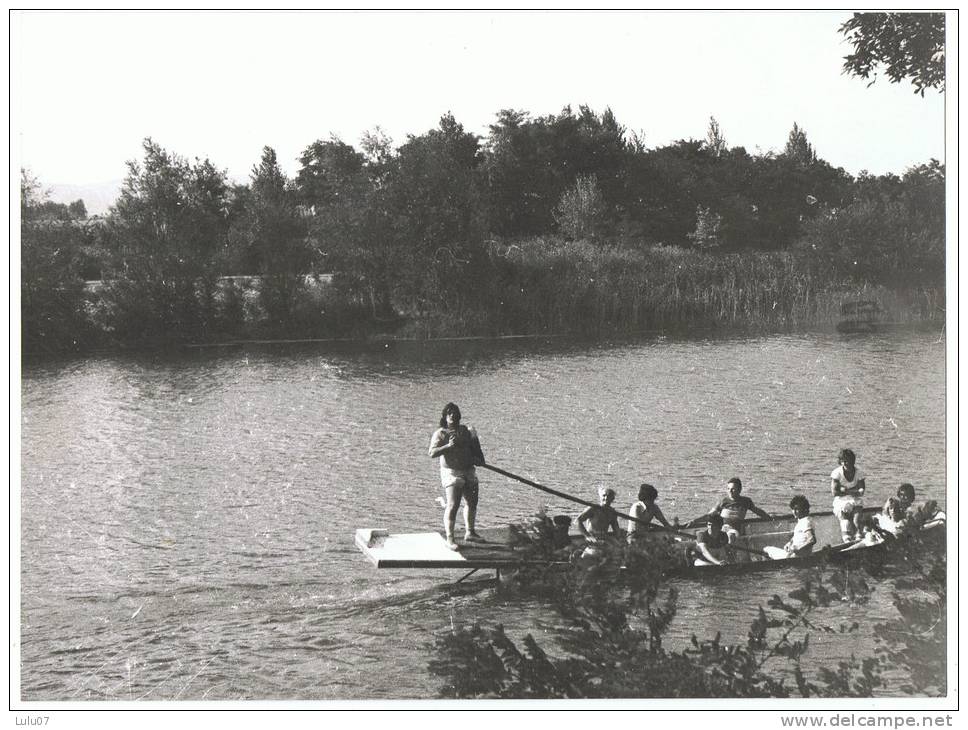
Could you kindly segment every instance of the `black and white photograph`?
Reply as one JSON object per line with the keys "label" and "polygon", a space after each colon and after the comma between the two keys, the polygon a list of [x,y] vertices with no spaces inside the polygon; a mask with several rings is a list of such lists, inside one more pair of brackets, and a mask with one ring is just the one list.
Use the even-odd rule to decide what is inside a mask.
{"label": "black and white photograph", "polygon": [[[318,728],[318,711],[449,711],[490,711],[633,710],[661,726],[711,724],[748,728],[955,727],[958,707],[957,454],[957,10],[794,10],[9,10],[10,288],[9,712],[20,726],[118,727],[283,722]],[[591,716],[557,716],[569,728]]]}

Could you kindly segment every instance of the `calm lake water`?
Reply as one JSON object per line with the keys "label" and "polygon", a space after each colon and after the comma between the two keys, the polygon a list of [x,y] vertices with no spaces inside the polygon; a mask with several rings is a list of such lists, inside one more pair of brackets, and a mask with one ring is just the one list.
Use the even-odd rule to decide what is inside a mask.
{"label": "calm lake water", "polygon": [[[666,515],[691,518],[713,505],[729,476],[742,476],[746,492],[768,511],[785,512],[792,493],[806,493],[817,510],[829,509],[829,475],[840,447],[851,446],[867,476],[869,505],[892,495],[900,481],[912,481],[923,498],[945,499],[944,343],[928,333],[896,337],[817,335],[695,340],[666,339],[607,345],[557,341],[521,341],[195,351],[168,358],[97,358],[26,368],[22,382],[21,698],[25,700],[122,700],[434,698],[442,681],[428,672],[436,635],[476,621],[503,623],[513,638],[542,631],[552,612],[538,600],[509,596],[491,587],[447,585],[461,573],[375,570],[354,547],[353,532],[362,526],[412,532],[439,529],[439,477],[426,448],[444,402],[455,400],[479,432],[489,462],[549,486],[593,499],[599,483],[616,487],[619,507],[627,507],[642,480],[657,485]],[[679,610],[667,646],[692,635],[743,642],[757,605],[800,584],[795,573],[679,585]],[[481,526],[517,521],[543,507],[574,514],[576,506],[482,470]],[[816,643],[810,653],[824,662],[874,653],[869,632]],[[884,586],[867,606],[833,610],[829,622],[867,617],[869,624],[896,615]]]}

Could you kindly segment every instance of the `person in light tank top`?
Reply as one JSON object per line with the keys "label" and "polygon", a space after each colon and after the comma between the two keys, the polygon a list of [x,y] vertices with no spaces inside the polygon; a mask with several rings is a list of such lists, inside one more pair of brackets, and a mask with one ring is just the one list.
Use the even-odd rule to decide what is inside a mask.
{"label": "person in light tank top", "polygon": [[658,491],[653,485],[645,483],[639,487],[638,499],[630,508],[629,514],[633,519],[628,520],[627,539],[630,544],[647,540],[656,535],[668,535],[649,528],[653,520],[657,520],[668,530],[673,530],[672,526],[665,517],[661,509],[656,503],[658,496]]}
{"label": "person in light tank top", "polygon": [[863,496],[866,490],[865,474],[856,466],[856,455],[850,448],[844,448],[838,454],[839,466],[830,474],[833,513],[840,519],[843,542],[850,542],[858,537],[863,505]]}

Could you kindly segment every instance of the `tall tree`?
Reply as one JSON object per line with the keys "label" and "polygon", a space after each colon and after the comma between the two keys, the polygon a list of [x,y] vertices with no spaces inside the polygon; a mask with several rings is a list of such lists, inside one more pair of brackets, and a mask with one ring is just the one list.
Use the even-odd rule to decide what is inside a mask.
{"label": "tall tree", "polygon": [[224,249],[228,233],[229,191],[225,172],[216,168],[209,160],[196,160],[193,164],[163,148],[148,137],[143,143],[144,157],[142,161],[130,161],[119,199],[110,212],[108,231],[114,254],[115,276],[106,293],[113,319],[110,325],[122,338],[156,334],[186,339],[201,336],[215,318],[218,255]]}
{"label": "tall tree", "polygon": [[487,192],[489,208],[489,227],[496,233],[503,235],[527,234],[539,231],[544,225],[543,209],[546,202],[543,198],[539,178],[543,171],[537,159],[537,147],[533,126],[530,122],[528,112],[504,108],[498,113],[496,122],[489,126],[489,132],[484,151],[484,169],[487,182]]}
{"label": "tall tree", "polygon": [[310,258],[303,216],[297,204],[295,187],[287,178],[278,164],[276,153],[271,147],[265,147],[259,164],[252,168],[250,187],[251,194],[238,231],[258,253],[261,274],[260,301],[264,308],[270,325],[277,330],[291,327],[293,311],[304,288],[304,278],[310,268]]}
{"label": "tall tree", "polygon": [[327,141],[318,141],[306,149],[300,159],[302,165],[296,179],[300,200],[310,207],[311,215],[308,221],[310,241],[315,251],[316,266],[335,272],[334,285],[351,307],[367,307],[375,318],[389,319],[392,315],[391,289],[397,278],[391,219],[381,198],[385,195],[383,187],[395,163],[390,141],[380,128],[364,135],[362,153],[335,137]]}
{"label": "tall tree", "polygon": [[811,165],[817,161],[817,156],[815,150],[809,142],[805,131],[794,122],[793,128],[789,134],[787,142],[783,153],[785,157],[797,163],[804,165]]}
{"label": "tall tree", "polygon": [[926,89],[933,88],[945,91],[945,15],[941,13],[904,13],[856,13],[838,29],[854,47],[854,52],[846,57],[843,67],[845,73],[867,79],[874,75],[869,85],[876,81],[876,69],[883,66],[892,84],[908,78],[914,86],[915,92],[923,96]]}
{"label": "tall tree", "polygon": [[627,196],[627,169],[632,146],[625,140],[625,128],[619,124],[609,108],[599,115],[583,104],[576,115],[570,107],[566,107],[558,114],[532,120],[524,111],[501,110],[497,123],[492,125],[486,146],[484,164],[487,178],[491,229],[505,235],[528,235],[551,232],[555,227],[554,211],[566,189],[571,188],[577,177],[595,175],[606,207],[613,213],[625,203]]}
{"label": "tall tree", "polygon": [[397,291],[407,305],[419,308],[431,303],[459,312],[469,297],[482,295],[481,261],[484,226],[480,146],[478,136],[467,132],[449,112],[441,118],[439,126],[423,135],[411,138],[400,148],[380,196],[380,203],[391,226],[396,265],[403,275],[397,285]]}
{"label": "tall tree", "polygon": [[382,166],[388,164],[392,157],[393,153],[392,140],[380,126],[376,126],[371,130],[364,132],[361,138],[360,146],[365,159],[368,164],[372,166]]}
{"label": "tall tree", "polygon": [[715,157],[720,157],[727,151],[727,143],[725,138],[722,133],[719,122],[711,115],[707,132],[706,145],[706,149]]}
{"label": "tall tree", "polygon": [[304,150],[299,159],[301,166],[296,178],[296,186],[303,204],[315,207],[323,207],[337,205],[341,199],[350,199],[354,191],[350,189],[360,184],[360,176],[367,159],[350,145],[334,136],[327,141],[317,140]]}

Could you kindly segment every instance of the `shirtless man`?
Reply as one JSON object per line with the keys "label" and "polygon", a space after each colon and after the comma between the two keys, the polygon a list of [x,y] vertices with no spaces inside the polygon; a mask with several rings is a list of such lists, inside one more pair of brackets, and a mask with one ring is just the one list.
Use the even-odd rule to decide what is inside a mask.
{"label": "shirtless man", "polygon": [[[604,542],[610,529],[615,536],[620,535],[617,517],[617,513],[610,507],[616,496],[614,489],[602,487],[599,491],[600,506],[590,506],[580,514],[577,520],[578,529],[590,544],[583,557],[589,557],[598,553],[596,546]],[[587,521],[590,529],[585,526]]]}

